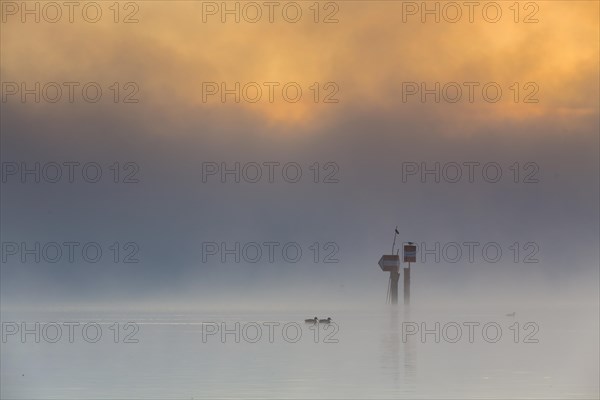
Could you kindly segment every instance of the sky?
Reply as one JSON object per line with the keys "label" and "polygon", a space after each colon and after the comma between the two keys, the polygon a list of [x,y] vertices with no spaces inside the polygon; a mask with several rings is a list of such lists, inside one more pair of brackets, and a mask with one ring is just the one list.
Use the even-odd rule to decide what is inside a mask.
{"label": "sky", "polygon": [[[399,243],[412,241],[434,251],[412,265],[416,299],[499,301],[583,301],[597,305],[599,270],[599,5],[593,1],[555,1],[482,3],[472,10],[459,1],[457,9],[439,2],[439,22],[417,2],[369,1],[312,2],[280,3],[269,18],[268,6],[239,2],[240,20],[224,12],[220,2],[149,1],[120,3],[117,11],[109,2],[98,2],[98,9],[72,11],[61,5],[60,14],[39,2],[39,22],[21,9],[23,3],[2,1],[0,74],[2,83],[0,157],[3,165],[0,200],[2,253],[0,298],[3,305],[80,304],[111,302],[241,305],[314,302],[384,302],[387,277],[376,264],[382,254],[390,254],[396,225]],[[103,253],[95,263],[85,258],[81,250],[87,242]],[[77,242],[71,262],[64,242]],[[471,260],[465,243],[475,243]],[[266,243],[275,242],[272,259]],[[98,86],[103,95],[93,103]]]}

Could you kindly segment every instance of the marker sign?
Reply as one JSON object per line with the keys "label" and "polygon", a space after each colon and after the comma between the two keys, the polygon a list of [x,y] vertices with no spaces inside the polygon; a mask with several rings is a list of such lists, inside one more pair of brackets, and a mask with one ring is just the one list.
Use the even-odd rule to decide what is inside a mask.
{"label": "marker sign", "polygon": [[416,262],[416,245],[404,245],[403,253],[404,257],[404,262]]}
{"label": "marker sign", "polygon": [[400,260],[398,255],[383,255],[379,261],[378,263],[380,267],[383,271],[390,271],[394,270],[398,271],[399,269],[400,264]]}

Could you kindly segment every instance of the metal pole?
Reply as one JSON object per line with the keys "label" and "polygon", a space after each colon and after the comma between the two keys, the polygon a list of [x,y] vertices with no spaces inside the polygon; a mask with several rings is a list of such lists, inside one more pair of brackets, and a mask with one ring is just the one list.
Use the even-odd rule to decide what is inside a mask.
{"label": "metal pole", "polygon": [[398,270],[397,269],[393,269],[390,273],[391,295],[391,300],[392,304],[397,305],[398,303],[398,286],[400,275]]}
{"label": "metal pole", "polygon": [[391,280],[391,276],[390,274],[390,279],[388,281],[387,289],[386,300],[386,304],[389,304],[390,302],[390,294]]}
{"label": "metal pole", "polygon": [[410,262],[408,268],[404,268],[404,303],[406,306],[410,304]]}

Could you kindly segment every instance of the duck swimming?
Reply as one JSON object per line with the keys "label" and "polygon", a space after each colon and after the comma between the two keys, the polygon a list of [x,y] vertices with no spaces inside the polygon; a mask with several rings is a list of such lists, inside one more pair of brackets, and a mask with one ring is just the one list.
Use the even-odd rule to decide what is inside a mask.
{"label": "duck swimming", "polygon": [[316,323],[318,322],[318,318],[316,317],[312,318],[314,319],[305,319],[304,322],[307,323]]}
{"label": "duck swimming", "polygon": [[329,317],[326,319],[319,319],[318,322],[321,323],[329,323],[333,320],[331,319],[333,318]]}

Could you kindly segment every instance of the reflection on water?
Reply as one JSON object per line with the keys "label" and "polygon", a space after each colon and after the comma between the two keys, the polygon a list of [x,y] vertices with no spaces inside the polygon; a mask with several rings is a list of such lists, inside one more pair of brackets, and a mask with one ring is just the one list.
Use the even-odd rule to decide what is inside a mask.
{"label": "reflection on water", "polygon": [[[406,337],[403,344],[404,370],[404,375],[407,388],[406,391],[409,396],[414,395],[416,390],[415,384],[417,375],[417,364],[416,366],[417,358],[416,341],[418,340],[415,336],[411,335]],[[405,321],[412,321],[410,313],[410,308],[406,307],[405,310]],[[400,329],[397,337],[401,338],[402,333]]]}
{"label": "reflection on water", "polygon": [[[550,313],[542,310],[521,311],[523,319],[507,317],[503,312],[458,312],[445,310],[428,311],[389,306],[375,310],[329,310],[336,326],[304,324],[304,318],[313,316],[314,312],[232,312],[216,314],[200,313],[48,313],[40,315],[2,311],[2,322],[20,321],[61,322],[98,323],[102,328],[102,339],[90,344],[75,332],[73,343],[68,342],[66,329],[61,340],[51,344],[43,338],[35,344],[35,335],[30,333],[22,344],[18,335],[8,335],[2,345],[1,398],[59,398],[63,399],[122,398],[446,398],[598,398],[598,321],[589,314],[571,310]],[[441,336],[438,344],[431,333],[424,342],[419,334],[410,335],[403,341],[402,323],[425,322],[430,329],[437,320],[443,325],[449,322],[496,322],[502,329],[502,338],[493,344],[483,340],[477,331],[471,344],[465,329],[462,339],[452,343]],[[531,333],[523,328],[526,321],[537,321],[540,330],[535,335],[540,343],[524,343],[524,338]],[[139,343],[125,343],[125,338],[134,331],[125,327],[130,320],[140,328],[133,336]],[[220,332],[213,332],[223,324],[228,331],[223,342]],[[286,338],[282,333],[284,323],[299,323],[289,327]],[[241,323],[236,343],[235,322]],[[444,333],[453,340],[455,331],[449,330]],[[257,326],[262,328],[262,336],[257,336]],[[54,337],[49,327],[44,335]],[[299,339],[294,329],[301,327]]]}
{"label": "reflection on water", "polygon": [[410,321],[410,313],[408,308],[403,309],[396,307],[390,306],[388,312],[387,318],[381,319],[385,329],[381,329],[381,373],[388,376],[391,384],[393,381],[393,393],[402,393],[409,398],[414,396],[415,392],[415,385],[417,369],[416,366],[416,345],[414,336],[409,336],[403,343],[402,336],[402,321]]}

